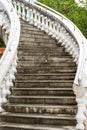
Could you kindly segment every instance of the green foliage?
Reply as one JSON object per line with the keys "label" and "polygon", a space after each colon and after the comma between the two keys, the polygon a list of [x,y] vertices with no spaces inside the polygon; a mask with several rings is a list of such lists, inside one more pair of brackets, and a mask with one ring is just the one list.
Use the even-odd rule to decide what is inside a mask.
{"label": "green foliage", "polygon": [[0,47],[5,47],[5,44],[2,38],[0,36]]}
{"label": "green foliage", "polygon": [[87,10],[84,6],[84,8],[76,6],[78,5],[73,1],[75,0],[38,0],[38,1],[43,3],[49,6],[57,11],[58,11],[67,17],[72,21],[75,23],[85,36],[87,39]]}

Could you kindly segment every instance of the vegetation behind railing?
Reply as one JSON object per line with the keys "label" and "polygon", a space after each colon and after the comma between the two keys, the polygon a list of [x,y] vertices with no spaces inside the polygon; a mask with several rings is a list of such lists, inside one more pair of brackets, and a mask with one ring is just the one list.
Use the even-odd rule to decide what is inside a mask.
{"label": "vegetation behind railing", "polygon": [[64,0],[37,0],[40,2],[44,3],[44,4],[49,6],[54,9],[58,11],[67,17],[75,23],[85,36],[87,39],[87,9],[86,11],[85,7],[78,7],[74,0],[66,0],[68,1]]}
{"label": "vegetation behind railing", "polygon": [[0,37],[0,49],[2,47],[6,47],[4,40]]}

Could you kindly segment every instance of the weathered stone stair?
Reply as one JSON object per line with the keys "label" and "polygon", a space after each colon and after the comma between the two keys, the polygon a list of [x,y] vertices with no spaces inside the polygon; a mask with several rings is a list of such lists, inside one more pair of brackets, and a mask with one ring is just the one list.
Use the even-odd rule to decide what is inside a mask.
{"label": "weathered stone stair", "polygon": [[76,122],[75,118],[76,112],[76,106],[75,95],[74,95],[72,87],[76,69],[76,66],[72,58],[58,42],[54,39],[53,39],[44,32],[30,24],[26,22],[21,20],[21,35],[20,42],[18,50],[18,65],[17,69],[18,71],[16,75],[16,79],[14,82],[14,86],[11,90],[11,95],[7,97],[8,99],[8,103],[4,104],[3,107],[5,111],[1,116],[1,122],[3,122],[2,127],[1,125],[0,130],[70,130],[75,129]]}

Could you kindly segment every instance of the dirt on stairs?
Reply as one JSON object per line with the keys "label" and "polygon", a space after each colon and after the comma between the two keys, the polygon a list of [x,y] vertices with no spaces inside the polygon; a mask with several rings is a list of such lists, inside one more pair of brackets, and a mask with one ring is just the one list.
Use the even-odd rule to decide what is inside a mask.
{"label": "dirt on stairs", "polygon": [[75,128],[76,122],[75,117],[77,108],[76,105],[75,96],[73,92],[73,88],[72,88],[76,70],[76,65],[73,61],[73,58],[65,51],[64,47],[60,44],[54,39],[49,36],[43,31],[32,25],[25,21],[21,20],[21,34],[20,41],[18,49],[18,64],[17,68],[16,79],[14,82],[14,86],[11,90],[11,95],[8,96],[8,101],[6,104],[2,104],[5,111],[4,113],[0,114],[1,120],[0,130],[74,130]]}

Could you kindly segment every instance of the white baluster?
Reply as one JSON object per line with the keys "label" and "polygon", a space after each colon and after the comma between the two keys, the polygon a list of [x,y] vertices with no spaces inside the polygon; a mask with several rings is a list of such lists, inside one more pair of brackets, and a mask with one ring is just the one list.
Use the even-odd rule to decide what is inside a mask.
{"label": "white baluster", "polygon": [[48,21],[49,23],[49,20],[46,16],[45,18],[46,24],[45,25],[45,29],[47,33],[49,32],[48,27],[49,29]]}
{"label": "white baluster", "polygon": [[56,39],[58,42],[60,38],[61,39],[60,35],[59,35],[57,31],[56,35]]}
{"label": "white baluster", "polygon": [[62,25],[61,28],[61,32],[65,35],[66,35],[66,31],[64,27]]}
{"label": "white baluster", "polygon": [[5,19],[5,22],[3,28],[4,29],[7,31],[4,33],[9,33],[10,31],[10,23],[8,19]]}
{"label": "white baluster", "polygon": [[85,129],[84,124],[84,120],[85,122],[86,118],[84,114],[84,113],[86,110],[85,106],[85,102],[86,102],[84,98],[77,98],[76,100],[78,104],[78,111],[76,116],[77,124],[76,129],[79,130],[84,130]]}
{"label": "white baluster", "polygon": [[9,79],[10,87],[13,87],[13,84],[12,77],[13,76],[10,70]]}
{"label": "white baluster", "polygon": [[56,21],[55,26],[55,34],[54,32],[55,39],[58,35],[58,25]]}
{"label": "white baluster", "polygon": [[47,34],[52,35],[53,33],[52,34],[53,26],[53,21],[50,20],[49,23],[49,33]]}
{"label": "white baluster", "polygon": [[21,17],[21,6],[20,2],[17,2],[17,3],[18,12],[17,10],[19,17]]}
{"label": "white baluster", "polygon": [[57,24],[56,35],[56,39],[59,41],[61,38],[60,32],[59,29],[60,31],[59,27],[60,27],[58,22]]}
{"label": "white baluster", "polygon": [[44,30],[45,26],[44,25],[44,17],[45,16],[41,15],[41,30]]}
{"label": "white baluster", "polygon": [[0,112],[2,112],[3,111],[2,106],[3,101],[2,98],[2,84],[0,87]]}
{"label": "white baluster", "polygon": [[41,14],[39,12],[37,14],[38,18],[37,25],[39,29],[41,26]]}
{"label": "white baluster", "polygon": [[13,75],[15,74],[14,71],[14,64],[13,64],[10,70],[10,77],[12,78],[10,78],[12,81],[15,80],[15,76]]}
{"label": "white baluster", "polygon": [[26,12],[27,10],[26,16],[26,20],[29,21],[30,21],[30,12],[29,7],[26,7]]}
{"label": "white baluster", "polygon": [[12,67],[13,65],[16,69],[17,65],[18,57],[17,58],[17,53],[16,53],[13,64]]}
{"label": "white baluster", "polygon": [[14,59],[16,62],[17,64],[18,60],[17,51],[15,54],[15,58]]}
{"label": "white baluster", "polygon": [[37,11],[35,10],[33,11],[34,15],[34,25],[37,26]]}
{"label": "white baluster", "polygon": [[10,90],[10,86],[9,77],[9,72],[8,75],[6,77],[6,83],[7,95],[10,95],[11,94]]}
{"label": "white baluster", "polygon": [[55,28],[55,22],[53,22],[53,25],[52,34],[53,32],[52,37],[54,37],[55,36],[55,32],[56,28],[55,30],[56,26]]}
{"label": "white baluster", "polygon": [[7,94],[5,81],[4,79],[2,86],[2,102],[5,103],[7,102],[6,96]]}
{"label": "white baluster", "polygon": [[[17,68],[16,70],[18,58],[17,55],[17,53],[16,53],[14,61],[11,68],[13,75],[17,72]],[[13,80],[15,79],[14,77]]]}
{"label": "white baluster", "polygon": [[6,30],[6,34],[9,34],[10,32],[10,28],[11,26],[9,22]]}
{"label": "white baluster", "polygon": [[13,1],[13,4],[16,11],[18,14],[17,5],[16,1]]}
{"label": "white baluster", "polygon": [[34,10],[30,9],[30,24],[33,24],[33,11]]}
{"label": "white baluster", "polygon": [[4,16],[3,17],[2,21],[3,29],[5,29],[7,28],[7,23],[9,23],[6,15]]}
{"label": "white baluster", "polygon": [[55,23],[55,30],[53,35],[51,36],[54,38],[56,38],[58,34],[57,29],[57,23]]}
{"label": "white baluster", "polygon": [[23,3],[21,4],[22,10],[22,17],[25,21],[25,7]]}
{"label": "white baluster", "polygon": [[17,69],[15,68],[18,66],[13,65],[13,66],[12,70],[14,74],[17,73]]}
{"label": "white baluster", "polygon": [[65,45],[65,41],[64,43],[61,37],[58,42],[62,44],[63,42]]}

